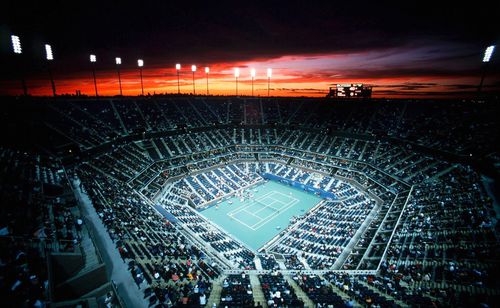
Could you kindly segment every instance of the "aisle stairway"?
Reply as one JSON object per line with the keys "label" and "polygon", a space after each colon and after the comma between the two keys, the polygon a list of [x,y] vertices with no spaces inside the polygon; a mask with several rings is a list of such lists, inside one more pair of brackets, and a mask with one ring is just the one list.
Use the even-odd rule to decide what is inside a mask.
{"label": "aisle stairway", "polygon": [[209,297],[207,301],[207,305],[204,307],[212,307],[214,303],[218,306],[220,302],[221,295],[222,289],[222,284],[224,280],[227,276],[223,275],[213,281],[212,286],[212,290]]}
{"label": "aisle stairway", "polygon": [[251,276],[250,274],[250,281],[252,288],[253,296],[255,304],[260,303],[264,308],[268,307],[267,302],[264,295],[258,276],[256,274],[252,274]]}
{"label": "aisle stairway", "polygon": [[304,306],[307,307],[315,307],[314,303],[313,303],[303,290],[299,287],[297,283],[293,280],[291,276],[284,276],[287,281],[293,288],[298,298],[304,302]]}

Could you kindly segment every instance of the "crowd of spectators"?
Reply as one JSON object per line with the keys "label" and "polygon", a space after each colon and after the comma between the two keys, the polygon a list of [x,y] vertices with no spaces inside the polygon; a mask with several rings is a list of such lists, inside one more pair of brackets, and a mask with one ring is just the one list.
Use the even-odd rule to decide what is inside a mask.
{"label": "crowd of spectators", "polygon": [[267,301],[268,307],[273,307],[282,308],[289,307],[304,308],[304,303],[297,296],[293,288],[286,280],[280,272],[274,272],[270,274],[259,275],[259,280],[266,299]]}
{"label": "crowd of spectators", "polygon": [[51,298],[48,261],[51,253],[79,252],[80,232],[83,222],[75,209],[76,203],[75,198],[72,194],[61,165],[54,158],[7,148],[0,148],[0,199],[2,203],[0,211],[0,294],[5,303],[14,307],[45,307]]}
{"label": "crowd of spectators", "polygon": [[333,291],[331,285],[325,280],[316,275],[307,275],[303,274],[292,277],[299,286],[308,296],[314,304],[318,307],[329,307],[333,305],[335,307],[342,307],[346,304],[342,297],[334,292]]}
{"label": "crowd of spectators", "polygon": [[367,218],[376,203],[362,197],[352,205],[347,205],[345,201],[339,202],[328,201],[321,204],[313,211],[308,212],[299,222],[294,224],[290,231],[283,236],[278,243],[272,246],[270,250],[279,254],[296,255],[304,259],[311,269],[326,269],[331,268],[344,249],[349,243],[362,224]]}
{"label": "crowd of spectators", "polygon": [[1,297],[3,302],[14,307],[35,307],[40,308],[45,306],[49,298],[49,287],[48,272],[46,256],[40,253],[40,248],[37,242],[32,240],[2,236],[0,239],[0,276],[1,279],[0,290]]}
{"label": "crowd of spectators", "polygon": [[244,172],[241,170],[246,168],[245,164],[241,163],[239,164],[233,164],[221,167],[201,173],[187,176],[178,181],[175,185],[177,188],[184,192],[193,203],[195,207],[199,207],[209,202],[219,199],[237,191],[250,186],[262,180],[256,173],[248,172]]}
{"label": "crowd of spectators", "polygon": [[220,305],[222,307],[242,308],[249,307],[254,307],[253,291],[250,283],[250,279],[247,274],[243,273],[238,275],[230,275],[223,280],[222,287]]}
{"label": "crowd of spectators", "polygon": [[184,235],[180,234],[175,225],[161,216],[140,196],[116,180],[100,174],[91,173],[92,169],[82,167],[77,173],[83,184],[82,187],[89,196],[98,214],[108,231],[122,258],[128,265],[129,270],[138,287],[144,289],[145,295],[151,304],[180,305],[196,305],[206,301],[211,291],[211,280],[217,277],[219,273],[218,266],[207,259],[204,253],[186,239]]}

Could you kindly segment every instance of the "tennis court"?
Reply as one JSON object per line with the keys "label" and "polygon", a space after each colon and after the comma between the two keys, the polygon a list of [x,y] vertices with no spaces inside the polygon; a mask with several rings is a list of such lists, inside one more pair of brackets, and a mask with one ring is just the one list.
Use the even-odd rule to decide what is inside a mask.
{"label": "tennis court", "polygon": [[314,194],[273,181],[270,181],[247,190],[246,194],[250,193],[252,197],[246,198],[242,201],[239,197],[234,196],[220,203],[202,211],[201,214],[208,218],[232,236],[247,244],[248,247],[257,250],[289,225],[290,219],[294,216],[301,216],[317,204],[321,199]]}

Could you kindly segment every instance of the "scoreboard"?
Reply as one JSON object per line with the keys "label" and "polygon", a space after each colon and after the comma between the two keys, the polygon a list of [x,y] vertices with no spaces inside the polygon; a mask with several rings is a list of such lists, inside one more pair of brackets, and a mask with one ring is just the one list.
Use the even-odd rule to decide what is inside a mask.
{"label": "scoreboard", "polygon": [[370,98],[372,93],[372,87],[361,84],[337,84],[336,86],[330,87],[330,91],[327,97],[332,98]]}

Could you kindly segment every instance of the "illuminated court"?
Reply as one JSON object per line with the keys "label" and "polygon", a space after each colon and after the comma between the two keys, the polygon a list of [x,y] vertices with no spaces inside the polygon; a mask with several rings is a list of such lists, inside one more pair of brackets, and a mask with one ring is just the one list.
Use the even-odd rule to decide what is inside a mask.
{"label": "illuminated court", "polygon": [[276,182],[270,181],[247,190],[253,194],[253,198],[242,201],[237,197],[233,196],[219,204],[202,211],[201,214],[208,218],[230,234],[237,238],[251,248],[257,250],[289,225],[290,219],[294,216],[299,216],[303,215],[322,200],[316,195]]}

